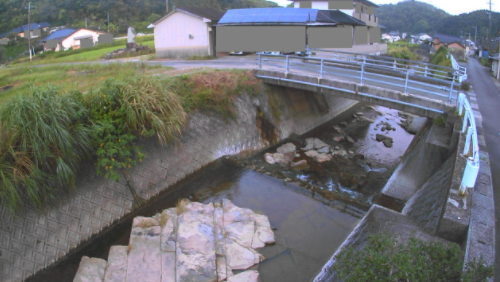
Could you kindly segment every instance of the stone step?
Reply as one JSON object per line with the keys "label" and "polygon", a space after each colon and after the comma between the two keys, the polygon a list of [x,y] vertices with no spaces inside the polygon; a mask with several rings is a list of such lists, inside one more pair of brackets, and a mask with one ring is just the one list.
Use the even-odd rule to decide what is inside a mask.
{"label": "stone step", "polygon": [[[267,216],[256,214],[251,210],[235,206],[231,201],[225,199],[218,203],[203,204],[185,200],[181,201],[176,208],[170,208],[152,217],[136,217],[133,222],[132,229],[128,246],[111,246],[107,262],[101,259],[83,257],[74,281],[111,282],[179,282],[183,281],[190,282],[220,281],[237,282],[249,282],[258,281],[259,275],[257,271],[247,269],[257,264],[265,258],[255,250],[276,241]],[[233,276],[233,270],[245,270],[237,274]]]}

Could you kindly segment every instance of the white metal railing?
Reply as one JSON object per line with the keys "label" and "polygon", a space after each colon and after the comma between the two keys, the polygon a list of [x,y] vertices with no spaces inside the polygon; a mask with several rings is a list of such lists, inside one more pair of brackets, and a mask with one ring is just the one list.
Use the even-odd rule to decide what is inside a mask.
{"label": "white metal railing", "polygon": [[[417,70],[409,68],[403,68],[379,64],[373,64],[370,59],[349,57],[336,58],[304,57],[285,55],[266,55],[258,53],[258,69],[266,67],[275,67],[283,69],[285,73],[297,71],[303,71],[315,73],[321,78],[327,75],[331,75],[358,79],[362,85],[366,82],[384,86],[390,88],[397,88],[403,90],[405,94],[411,90],[452,104],[459,94],[455,90],[455,78],[453,77],[448,80],[432,77],[426,77],[424,81],[417,79],[425,76]],[[370,66],[370,72],[366,71]],[[376,71],[384,71],[384,74]],[[428,73],[433,72],[428,69]]]}
{"label": "white metal railing", "polygon": [[467,70],[466,67],[461,67],[456,60],[452,54],[450,54],[450,58],[453,67],[457,73],[458,80],[460,83],[467,79],[468,78],[466,70]]}
{"label": "white metal railing", "polygon": [[473,111],[469,102],[464,94],[460,92],[458,99],[458,111],[459,115],[464,117],[461,133],[466,133],[466,139],[463,152],[463,156],[467,158],[467,161],[459,192],[460,195],[465,195],[467,188],[474,188],[480,167],[479,156],[479,150],[477,130]]}
{"label": "white metal railing", "polygon": [[419,61],[415,61],[376,55],[363,54],[332,50],[325,49],[309,48],[307,53],[315,52],[317,56],[326,58],[331,57],[334,59],[353,61],[364,61],[373,66],[383,66],[390,67],[395,70],[400,69],[411,69],[418,75],[436,78],[444,80],[456,79],[457,71],[453,68],[430,64]]}

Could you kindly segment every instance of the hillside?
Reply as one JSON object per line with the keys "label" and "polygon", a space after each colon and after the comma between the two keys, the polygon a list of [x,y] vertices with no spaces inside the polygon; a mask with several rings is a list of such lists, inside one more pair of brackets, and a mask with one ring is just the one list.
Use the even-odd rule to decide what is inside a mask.
{"label": "hillside", "polygon": [[[469,13],[453,16],[429,4],[411,0],[392,4],[382,5],[376,9],[376,14],[380,19],[380,23],[386,27],[386,31],[396,31],[414,33],[428,33],[432,34],[436,31],[443,33],[460,36],[471,34],[472,38],[474,35],[474,26],[478,25],[478,38],[487,34],[489,26],[489,21],[487,11],[480,10]],[[497,34],[500,28],[500,13],[493,12],[492,23],[494,34]]]}
{"label": "hillside", "polygon": [[[33,6],[31,21],[36,22],[48,21],[52,26],[59,25],[63,25],[77,27],[84,27],[86,18],[89,29],[90,28],[107,30],[107,16],[109,11],[110,21],[110,30],[115,33],[120,32],[124,32],[130,26],[134,26],[137,31],[143,31],[148,24],[156,20],[165,14],[166,10],[166,0],[37,0],[31,1]],[[170,9],[174,6],[196,6],[209,7],[221,10],[236,8],[263,7],[276,7],[276,3],[263,0],[169,0]],[[28,0],[17,1],[7,0],[0,0],[0,33],[6,32],[13,28],[27,23],[27,10]]]}

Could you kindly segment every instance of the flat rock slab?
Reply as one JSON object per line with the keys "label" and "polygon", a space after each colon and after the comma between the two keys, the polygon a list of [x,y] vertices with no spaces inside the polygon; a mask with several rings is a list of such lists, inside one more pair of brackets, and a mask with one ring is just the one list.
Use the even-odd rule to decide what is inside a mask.
{"label": "flat rock slab", "polygon": [[168,209],[152,217],[138,217],[134,218],[129,246],[113,246],[108,257],[109,265],[105,260],[83,257],[75,281],[80,282],[119,282],[197,282],[218,281],[249,282],[258,281],[259,274],[256,270],[246,271],[233,275],[233,270],[245,270],[261,262],[264,258],[256,249],[275,242],[275,237],[270,225],[269,220],[265,215],[255,214],[252,210],[238,207],[225,198],[222,202],[205,204],[181,200],[177,207]]}
{"label": "flat rock slab", "polygon": [[104,282],[119,282],[126,281],[127,268],[128,254],[128,246],[112,246],[109,253],[108,258],[108,264],[106,269],[106,273],[104,278]]}
{"label": "flat rock slab", "polygon": [[132,228],[129,244],[129,250],[127,268],[127,282],[133,282],[137,281],[148,282],[154,282],[161,281],[161,264],[162,260],[161,255],[161,247],[160,238],[161,230],[160,226],[145,227],[147,228],[136,227]]}
{"label": "flat rock slab", "polygon": [[104,279],[105,271],[107,264],[105,260],[97,258],[91,258],[84,256],[81,261],[77,272],[73,282],[102,282]]}

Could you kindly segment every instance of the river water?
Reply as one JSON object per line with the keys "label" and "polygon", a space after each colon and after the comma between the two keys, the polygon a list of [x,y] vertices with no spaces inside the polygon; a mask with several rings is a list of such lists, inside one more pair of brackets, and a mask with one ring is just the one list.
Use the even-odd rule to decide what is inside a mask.
{"label": "river water", "polygon": [[[258,250],[267,258],[255,268],[259,270],[262,282],[299,281],[310,281],[327,261],[357,224],[374,201],[390,176],[413,137],[398,125],[400,121],[397,111],[379,107],[371,108],[360,105],[304,135],[293,138],[292,142],[301,145],[305,138],[315,137],[332,146],[340,146],[347,151],[352,151],[352,157],[347,160],[335,160],[328,164],[312,166],[313,170],[296,172],[267,164],[263,159],[263,153],[275,151],[277,146],[272,147],[249,158],[222,158],[165,191],[157,197],[125,218],[118,224],[94,238],[75,252],[55,265],[25,281],[49,282],[72,281],[82,255],[107,259],[109,248],[113,245],[127,245],[130,234],[131,220],[136,216],[150,216],[176,205],[179,199],[185,198],[206,203],[228,198],[238,206],[251,209],[268,217],[276,235],[276,243]],[[396,130],[382,133],[394,138],[394,146],[390,149],[375,140],[375,134],[381,133],[381,121],[391,124]],[[339,125],[344,121],[343,130],[357,142],[353,143],[346,142],[339,144],[333,141],[334,131],[332,126]],[[356,190],[341,184],[347,173],[364,184],[356,184]],[[360,121],[359,116],[374,120],[374,123]]]}

